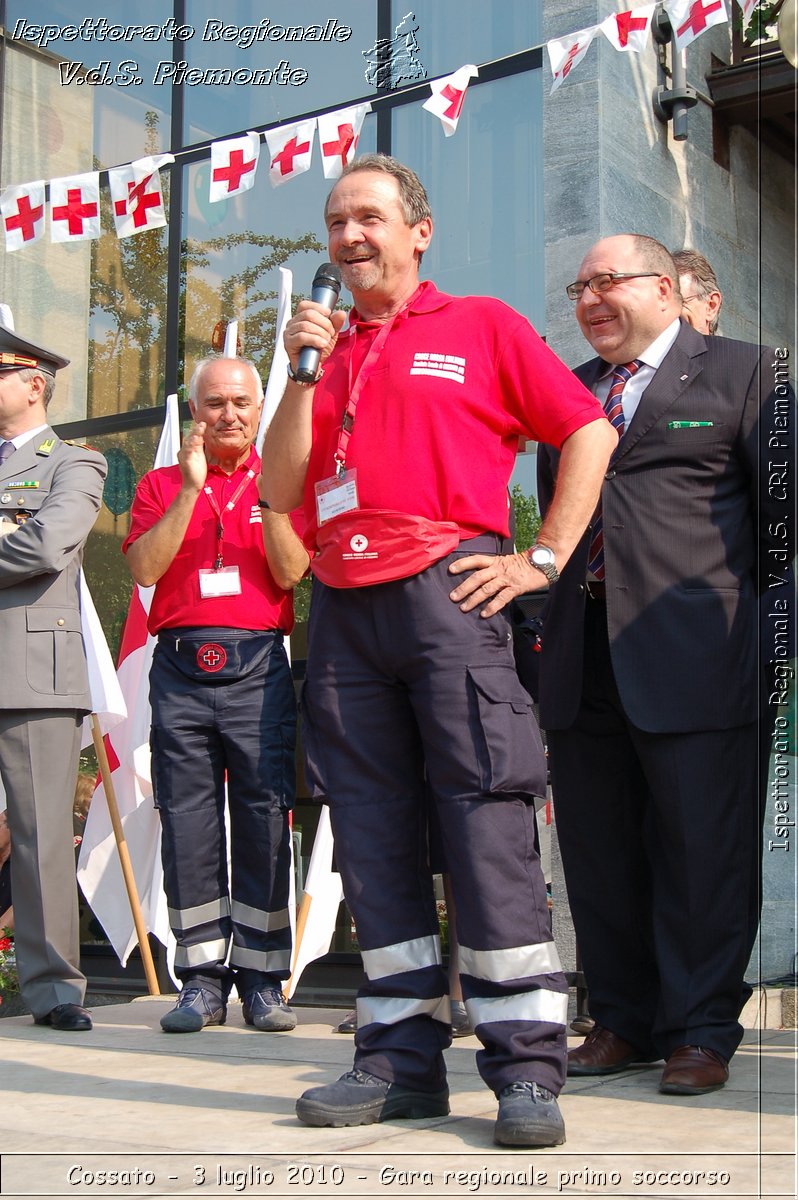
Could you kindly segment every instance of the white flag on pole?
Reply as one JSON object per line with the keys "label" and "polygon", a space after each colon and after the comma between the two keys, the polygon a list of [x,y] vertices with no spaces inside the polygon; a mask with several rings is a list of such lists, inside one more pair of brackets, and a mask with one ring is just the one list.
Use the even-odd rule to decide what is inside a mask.
{"label": "white flag on pole", "polygon": [[[128,714],[107,739],[106,743],[116,796],[146,926],[166,946],[170,935],[160,856],[160,821],[152,802],[149,741],[149,672],[155,640],[147,631],[147,619],[154,589],[135,586],[123,635],[117,674],[122,694],[126,698]],[[124,967],[137,941],[102,782],[95,791],[86,824],[78,865],[78,880],[86,898]],[[155,468],[176,463],[180,440],[177,398],[174,394],[167,399],[165,420],[154,463]]]}
{"label": "white flag on pole", "polygon": [[256,450],[260,455],[267,428],[286,388],[288,356],[284,346],[283,336],[286,325],[291,315],[292,297],[292,272],[289,268],[280,267],[274,349],[268,378],[265,389],[264,400],[258,432],[256,438]]}
{"label": "white flag on pole", "polygon": [[328,807],[323,805],[321,812],[305,885],[305,896],[310,900],[308,914],[301,942],[295,946],[289,997],[295,992],[300,976],[307,965],[328,952],[333,935],[339,906],[343,898],[343,890],[340,874],[332,870],[333,838]]}
{"label": "white flag on pole", "polygon": [[[81,629],[85,649],[92,707],[92,713],[96,715],[103,735],[108,733],[127,718],[127,707],[103,630],[83,570],[79,574]],[[81,739],[81,750],[93,744],[91,714],[83,720]]]}

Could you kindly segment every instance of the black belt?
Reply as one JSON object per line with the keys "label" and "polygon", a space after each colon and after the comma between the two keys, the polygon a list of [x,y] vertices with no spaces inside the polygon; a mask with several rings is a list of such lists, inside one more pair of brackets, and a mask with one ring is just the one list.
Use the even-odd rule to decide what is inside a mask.
{"label": "black belt", "polygon": [[257,631],[213,627],[187,628],[162,629],[158,635],[158,653],[189,679],[223,683],[244,678],[266,663],[273,647],[282,647],[283,635],[281,630]]}

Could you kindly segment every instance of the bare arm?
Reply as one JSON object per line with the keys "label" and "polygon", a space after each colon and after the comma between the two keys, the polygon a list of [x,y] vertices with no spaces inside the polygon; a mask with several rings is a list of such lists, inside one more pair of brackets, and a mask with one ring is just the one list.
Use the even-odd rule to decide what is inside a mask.
{"label": "bare arm", "polygon": [[207,465],[203,441],[205,422],[192,426],[179,451],[178,460],[182,476],[181,490],[159,521],[128,547],[126,556],[130,571],[137,584],[144,587],[154,585],[171,565],[183,542],[198,497],[207,478]]}
{"label": "bare arm", "polygon": [[[572,433],[562,445],[557,483],[551,505],[538,535],[538,541],[554,552],[557,568],[561,571],[586,529],[599,498],[601,486],[610,456],[617,443],[617,433],[606,419],[600,418]],[[448,568],[453,575],[473,571],[449,595],[466,612],[482,604],[481,617],[491,617],[518,595],[546,587],[546,577],[530,564],[523,553],[503,556],[471,555],[458,560]]]}
{"label": "bare arm", "polygon": [[[302,387],[288,380],[284,395],[266,434],[262,454],[266,479],[265,497],[275,513],[286,513],[301,505],[311,446],[313,387]],[[328,357],[335,345],[338,335],[347,315],[340,310],[330,315],[327,310],[311,301],[301,301],[297,308],[297,312],[285,327],[284,342],[293,370],[297,369],[299,354],[304,347],[311,346],[321,351],[322,362]]]}
{"label": "bare arm", "polygon": [[[303,578],[309,567],[310,557],[302,542],[295,532],[288,515],[262,508],[262,530],[265,553],[272,576],[279,586],[286,590],[290,590]],[[263,497],[265,479],[260,475],[257,480],[259,495]]]}

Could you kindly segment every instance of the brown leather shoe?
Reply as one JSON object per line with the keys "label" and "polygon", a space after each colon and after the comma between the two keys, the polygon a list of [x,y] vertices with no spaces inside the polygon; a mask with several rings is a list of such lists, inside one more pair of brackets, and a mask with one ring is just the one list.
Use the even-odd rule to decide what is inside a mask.
{"label": "brown leather shoe", "polygon": [[568,1052],[567,1069],[568,1076],[592,1076],[612,1074],[622,1071],[635,1064],[653,1061],[650,1057],[644,1055],[629,1043],[604,1027],[596,1025],[586,1038],[582,1045]]}
{"label": "brown leather shoe", "polygon": [[715,1051],[698,1046],[685,1046],[676,1049],[669,1057],[660,1082],[660,1092],[668,1094],[685,1095],[700,1095],[722,1088],[730,1076],[727,1061]]}

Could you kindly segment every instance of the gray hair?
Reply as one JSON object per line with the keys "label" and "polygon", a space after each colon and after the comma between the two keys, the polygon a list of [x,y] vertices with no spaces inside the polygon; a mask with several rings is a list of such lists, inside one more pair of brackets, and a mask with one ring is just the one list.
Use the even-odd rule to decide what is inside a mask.
{"label": "gray hair", "polygon": [[[680,276],[689,276],[694,281],[699,299],[705,300],[711,293],[716,291],[722,296],[714,270],[704,255],[690,247],[673,253],[673,260]],[[715,335],[719,322],[720,307],[718,313],[709,324],[710,333]]]}
{"label": "gray hair", "polygon": [[19,371],[19,376],[25,381],[30,381],[37,374],[41,375],[44,381],[43,401],[45,410],[47,410],[55,390],[55,377],[51,374],[40,367],[26,368]]}
{"label": "gray hair", "polygon": [[258,398],[261,402],[264,394],[262,381],[257,368],[251,360],[236,356],[210,355],[200,360],[196,365],[189,383],[189,398],[192,403],[196,403],[201,377],[206,368],[215,363],[227,361],[242,364],[250,370],[256,384]]}
{"label": "gray hair", "polygon": [[[391,156],[381,153],[358,156],[343,169],[340,179],[359,171],[380,172],[391,176],[396,179],[399,191],[400,203],[406,224],[412,228],[425,219],[431,219],[432,215],[426,190],[415,172]],[[324,213],[326,217],[332,188],[325,203]]]}

